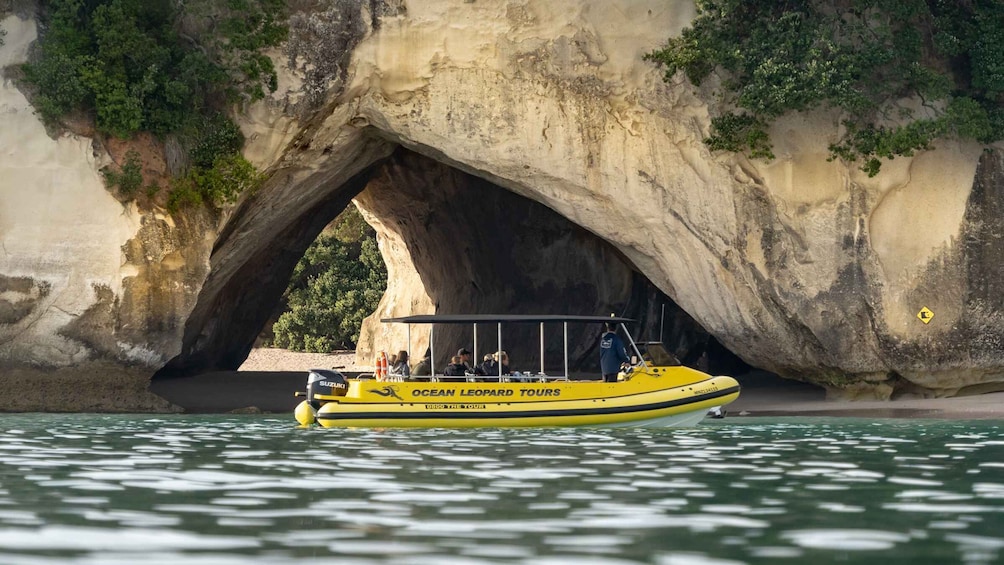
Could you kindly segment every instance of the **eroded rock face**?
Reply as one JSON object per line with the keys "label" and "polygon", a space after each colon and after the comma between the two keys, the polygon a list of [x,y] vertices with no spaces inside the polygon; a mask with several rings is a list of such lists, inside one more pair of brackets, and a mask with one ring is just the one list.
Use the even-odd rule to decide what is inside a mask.
{"label": "eroded rock face", "polygon": [[[399,151],[380,171],[356,199],[357,206],[378,226],[382,253],[392,261],[388,264],[390,286],[378,311],[365,322],[357,353],[360,364],[367,364],[379,348],[393,352],[406,348],[408,333],[402,325],[380,325],[379,318],[428,313],[453,314],[480,313],[602,315],[609,312],[639,320],[632,330],[637,336],[658,336],[662,304],[667,304],[673,316],[675,305],[638,274],[615,248],[541,205],[487,182],[411,152]],[[514,370],[539,370],[539,326],[532,324],[505,328],[503,346],[512,361]],[[570,361],[571,369],[597,372],[597,338],[600,326],[569,325]],[[436,366],[442,368],[461,346],[474,350],[475,339],[470,326],[444,325],[437,327],[435,337]],[[664,338],[683,357],[704,345],[708,336],[685,314],[681,324],[670,327]],[[563,344],[561,326],[545,326],[545,368],[561,368]],[[487,323],[478,328],[477,356],[498,349],[497,327]],[[418,357],[431,345],[428,326],[412,326],[411,356]]]}
{"label": "eroded rock face", "polygon": [[220,235],[210,259],[213,268],[198,294],[198,301],[187,321],[181,343],[181,352],[158,373],[164,376],[217,369],[235,370],[246,357],[262,327],[273,311],[287,285],[296,263],[325,226],[350,203],[351,198],[361,191],[372,174],[373,164],[389,154],[392,147],[384,141],[355,131],[339,152],[333,155],[323,143],[317,154],[331,157],[318,158],[299,170],[277,172],[272,181],[235,210],[230,222]]}
{"label": "eroded rock face", "polygon": [[[839,115],[822,112],[788,117],[774,125],[777,159],[769,163],[710,153],[702,143],[714,107],[711,96],[682,82],[670,86],[640,56],[686,25],[693,14],[690,3],[634,3],[628,8],[590,2],[525,3],[519,2],[413,3],[372,25],[355,48],[348,78],[317,131],[338,127],[369,128],[385,139],[536,201],[612,244],[636,268],[723,343],[751,363],[792,378],[821,383],[838,394],[886,397],[896,391],[950,395],[965,385],[1002,379],[1000,352],[984,346],[974,355],[972,332],[959,332],[961,321],[976,313],[969,297],[971,281],[958,266],[974,260],[960,245],[972,228],[968,208],[985,206],[970,199],[978,162],[987,158],[976,145],[945,141],[935,150],[885,164],[882,174],[871,180],[851,165],[827,161],[827,147],[838,135]],[[448,288],[409,273],[405,278],[426,291],[394,290],[386,299],[404,310],[421,305],[434,308],[435,288]],[[415,240],[387,230],[385,250],[402,249]],[[924,325],[915,315],[924,306],[936,311],[934,321]],[[980,250],[991,244],[981,232],[969,246]],[[979,319],[992,319],[997,307],[981,306]],[[419,263],[408,249],[399,263]],[[392,222],[372,208],[374,223]],[[303,158],[294,148],[285,157]],[[333,117],[344,109],[341,125]]]}
{"label": "eroded rock face", "polygon": [[[0,366],[7,370],[35,367],[44,371],[101,360],[141,369],[136,372],[148,377],[152,367],[161,365],[179,350],[177,338],[209,267],[205,260],[216,234],[213,219],[199,212],[185,218],[172,218],[162,213],[140,210],[132,203],[123,203],[106,189],[98,169],[108,163],[108,154],[94,140],[67,132],[50,138],[27,99],[6,78],[0,88],[3,127],[0,136],[0,239]],[[23,62],[37,29],[27,13],[2,18],[6,35],[0,51],[0,68]]]}
{"label": "eroded rock face", "polygon": [[[10,80],[0,87],[0,107],[4,108],[0,162],[0,286],[0,361],[6,367],[68,367],[98,359],[170,373],[236,367],[244,357],[300,255],[322,226],[357,196],[378,229],[393,278],[381,311],[413,314],[425,308],[518,308],[524,291],[550,311],[564,310],[545,298],[585,294],[590,305],[620,304],[631,269],[672,299],[718,340],[751,364],[794,378],[823,384],[837,394],[886,397],[897,392],[951,394],[968,385],[1004,381],[1000,331],[1002,149],[942,140],[936,149],[886,163],[879,177],[868,178],[853,165],[826,161],[828,144],[836,140],[841,116],[825,112],[788,116],[773,126],[776,159],[769,163],[709,152],[702,142],[715,107],[714,97],[677,79],[671,86],[641,56],[687,25],[695,12],[691,2],[510,1],[333,2],[296,15],[288,49],[274,56],[281,70],[279,93],[242,115],[249,157],[270,175],[264,187],[222,216],[177,217],[139,210],[108,195],[97,172],[107,156],[87,138],[69,134],[50,139]],[[413,222],[441,214],[441,208],[403,213],[394,202],[447,205],[429,178],[453,180],[448,189],[468,191],[478,186],[425,161],[391,156],[399,146],[551,210],[609,245],[575,239],[574,229],[552,236],[566,247],[591,248],[592,255],[548,255],[547,231],[534,232],[529,221],[509,235],[512,249],[541,249],[527,273],[505,279],[513,255],[487,255],[479,226],[462,224],[456,242]],[[21,61],[35,32],[32,21],[8,14],[0,64]],[[569,269],[591,270],[616,254],[618,272],[578,289]],[[526,204],[493,194],[498,217],[538,217]],[[446,278],[444,243],[462,250],[464,277]],[[929,324],[916,317],[923,306],[935,313]],[[477,285],[491,292],[463,292]]]}

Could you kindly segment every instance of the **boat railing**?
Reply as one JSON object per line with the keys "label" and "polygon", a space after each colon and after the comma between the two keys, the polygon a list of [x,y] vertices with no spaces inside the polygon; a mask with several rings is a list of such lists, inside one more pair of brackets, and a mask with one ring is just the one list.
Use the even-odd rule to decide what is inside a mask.
{"label": "boat railing", "polygon": [[[509,375],[477,375],[451,376],[445,375],[423,376],[414,376],[406,377],[398,375],[391,375],[386,378],[385,382],[466,382],[489,383],[507,383],[512,382],[525,383],[567,382],[571,379],[564,375],[553,375],[526,373],[514,373]],[[355,378],[362,380],[370,380],[375,377],[370,373],[364,373]]]}
{"label": "boat railing", "polygon": [[[432,324],[432,329],[429,335],[429,367],[434,379],[438,379],[435,365],[436,353],[435,324],[471,324],[473,328],[473,337],[474,359],[478,359],[478,325],[484,323],[497,324],[497,351],[503,352],[503,324],[512,323],[539,323],[540,349],[540,371],[535,374],[531,372],[506,375],[474,375],[471,382],[515,382],[534,382],[569,381],[569,347],[568,322],[617,324],[626,336],[631,351],[637,356],[639,366],[647,368],[648,364],[624,323],[636,321],[629,318],[612,316],[544,315],[510,315],[482,314],[480,315],[420,315],[380,319],[385,323],[404,323],[407,328],[407,350],[409,358],[413,358],[411,350],[411,324]],[[554,376],[545,374],[544,361],[545,354],[544,331],[545,323],[558,323],[562,324],[563,348],[563,375]],[[497,377],[496,381],[490,379]]]}

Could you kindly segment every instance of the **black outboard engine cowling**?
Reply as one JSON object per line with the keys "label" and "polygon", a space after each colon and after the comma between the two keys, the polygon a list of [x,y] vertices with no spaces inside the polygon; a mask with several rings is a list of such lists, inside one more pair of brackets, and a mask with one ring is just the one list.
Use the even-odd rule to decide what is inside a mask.
{"label": "black outboard engine cowling", "polygon": [[315,399],[315,394],[319,394],[329,396],[346,396],[348,389],[348,384],[344,376],[339,372],[334,370],[320,369],[311,369],[308,376],[306,393],[308,401],[313,408],[317,409],[327,401]]}

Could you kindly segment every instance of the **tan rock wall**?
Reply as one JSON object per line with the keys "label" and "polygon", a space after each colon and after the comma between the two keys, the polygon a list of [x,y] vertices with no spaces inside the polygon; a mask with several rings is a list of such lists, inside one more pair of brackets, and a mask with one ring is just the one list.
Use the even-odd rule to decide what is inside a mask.
{"label": "tan rock wall", "polygon": [[[717,107],[713,81],[696,90],[677,76],[670,84],[641,56],[687,25],[695,12],[692,2],[567,0],[555,2],[431,0],[332,4],[293,18],[290,44],[274,57],[282,70],[279,93],[242,114],[248,156],[270,175],[262,189],[225,214],[181,219],[122,205],[105,190],[98,173],[105,153],[89,139],[65,134],[51,139],[9,79],[0,87],[0,238],[0,359],[65,366],[103,355],[152,367],[171,357],[174,370],[237,367],[283,287],[283,277],[322,225],[361,192],[398,144],[542,204],[602,239],[734,352],[757,366],[841,390],[884,396],[900,390],[945,395],[971,383],[1004,381],[1004,339],[998,333],[1004,290],[999,268],[1004,253],[997,223],[1003,151],[945,139],[932,150],[884,164],[882,174],[870,180],[851,164],[827,161],[827,147],[840,132],[840,116],[822,111],[783,118],[772,129],[777,159],[769,163],[709,152],[702,142]],[[387,230],[380,239],[395,276],[384,304],[423,309],[437,289],[416,277],[414,252]],[[35,32],[34,23],[7,15],[0,64],[21,61]],[[936,311],[931,325],[915,318],[922,305]],[[375,226],[390,220],[369,207]]]}
{"label": "tan rock wall", "polygon": [[[882,174],[870,180],[852,164],[827,161],[828,147],[840,132],[840,116],[826,111],[786,117],[772,127],[778,159],[768,162],[709,152],[702,143],[716,103],[709,86],[697,91],[678,78],[673,85],[662,84],[660,70],[642,61],[641,55],[687,24],[689,3],[634,3],[627,12],[600,2],[531,3],[499,1],[472,4],[422,3],[364,39],[356,50],[350,91],[358,100],[360,116],[395,141],[497,183],[549,207],[617,246],[639,269],[734,351],[758,366],[840,389],[859,378],[880,396],[904,387],[903,378],[944,393],[958,387],[951,376],[959,360],[939,368],[947,350],[967,337],[939,333],[972,311],[965,299],[971,281],[942,260],[946,253],[956,255],[981,147],[944,139],[935,150],[885,163]],[[946,328],[925,327],[915,315],[926,302],[937,304]],[[943,271],[936,285],[924,288],[919,272]],[[985,380],[1001,379],[1000,360],[980,372]],[[902,342],[936,344],[905,356]],[[919,364],[940,375],[937,380],[916,376]]]}
{"label": "tan rock wall", "polygon": [[[90,353],[81,344],[60,335],[60,330],[98,301],[101,288],[121,295],[123,281],[121,248],[139,229],[140,215],[134,206],[123,206],[107,192],[97,168],[103,165],[101,152],[94,150],[90,139],[71,134],[49,137],[30,103],[7,78],[0,87],[0,106],[3,126],[0,130],[0,236],[4,246],[0,255],[0,274],[30,280],[31,289],[21,292],[14,288],[1,295],[5,302],[16,305],[30,299],[35,305],[15,322],[0,325],[0,357],[35,364],[60,366],[85,360]],[[7,33],[0,51],[0,68],[24,61],[29,46],[36,36],[35,22],[10,15],[1,22]]]}
{"label": "tan rock wall", "polygon": [[[124,365],[131,374],[149,376],[179,350],[183,327],[209,269],[208,256],[216,237],[219,218],[200,210],[173,217],[155,206],[140,209],[132,199],[119,198],[107,189],[99,169],[111,163],[109,151],[96,139],[65,131],[48,131],[26,97],[6,74],[0,89],[0,238],[0,367],[43,376],[58,368],[83,367],[97,359]],[[35,21],[16,15],[7,15],[0,24],[7,33],[0,49],[0,67],[9,69],[26,60],[28,49],[37,36]],[[125,153],[128,142],[116,142],[116,153]]]}
{"label": "tan rock wall", "polygon": [[[590,315],[612,312],[638,320],[631,328],[636,336],[652,336],[658,333],[660,305],[670,301],[634,272],[630,264],[611,246],[539,204],[514,195],[499,186],[407,151],[397,150],[355,201],[379,230],[382,254],[390,258],[388,273],[391,285],[376,312],[364,322],[356,361],[369,366],[377,349],[393,353],[409,344],[406,325],[379,323],[380,318],[432,313],[453,314],[476,313],[530,314],[551,313]],[[470,325],[437,325],[434,350],[436,366],[442,369],[461,346],[470,349],[478,358],[498,348],[496,324],[480,324],[476,340]],[[505,326],[502,345],[509,353],[515,370],[540,369],[540,336],[537,324]],[[601,325],[569,324],[569,368],[596,372],[598,360],[597,340]],[[563,327],[554,323],[545,327],[545,367],[563,370]],[[685,356],[688,344],[708,337],[688,318],[691,325],[678,324],[665,334],[672,347]],[[427,324],[411,327],[411,354],[420,358],[432,340]]]}

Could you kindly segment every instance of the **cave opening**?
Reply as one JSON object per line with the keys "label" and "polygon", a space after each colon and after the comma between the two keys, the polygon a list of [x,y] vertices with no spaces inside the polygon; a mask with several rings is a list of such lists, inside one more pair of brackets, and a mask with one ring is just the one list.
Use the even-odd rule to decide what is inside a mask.
{"label": "cave opening", "polygon": [[[239,243],[255,246],[240,264],[227,264],[216,252],[235,246],[243,225],[254,221],[262,202],[250,197],[235,212],[214,249],[213,270],[200,296],[200,304],[187,323],[182,351],[157,372],[155,379],[237,370],[274,314],[295,266],[318,235],[345,207],[356,205],[381,236],[381,253],[388,267],[388,288],[376,312],[364,324],[357,347],[359,359],[371,359],[374,351],[411,349],[414,362],[428,347],[428,332],[415,332],[409,345],[403,329],[380,329],[379,318],[422,313],[455,314],[488,313],[598,315],[612,314],[637,319],[631,334],[640,341],[661,341],[686,364],[696,367],[705,353],[709,369],[747,367],[635,268],[626,257],[606,241],[534,200],[433,158],[399,146],[387,156],[372,163],[291,218],[285,217],[269,239]],[[533,368],[540,366],[539,327],[532,325],[505,330],[503,347],[517,365]],[[598,356],[596,345],[599,327],[569,328],[570,363],[573,371],[595,372]],[[458,348],[473,346],[473,332],[468,326],[436,326],[436,366],[443,367]],[[550,367],[560,363],[562,343],[560,328],[546,328],[545,366]],[[479,354],[496,350],[498,341],[493,328],[478,328]]]}

